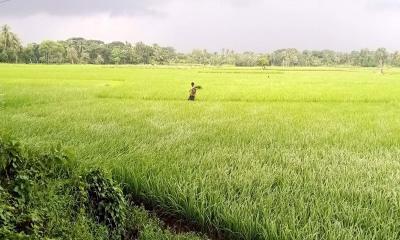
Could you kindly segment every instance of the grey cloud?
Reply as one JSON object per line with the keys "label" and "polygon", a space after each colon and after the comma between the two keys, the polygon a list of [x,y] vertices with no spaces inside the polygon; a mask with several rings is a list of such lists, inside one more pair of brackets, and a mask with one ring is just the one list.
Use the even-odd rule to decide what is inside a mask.
{"label": "grey cloud", "polygon": [[153,8],[158,5],[162,5],[166,1],[156,0],[60,0],[62,1],[54,0],[11,0],[0,5],[0,15],[3,16],[16,16],[14,17],[28,16],[39,14],[45,14],[59,16],[85,16],[102,13],[105,13],[113,15],[138,15],[149,14],[151,15],[162,14]]}
{"label": "grey cloud", "polygon": [[[60,16],[85,16],[102,13],[106,13],[114,16],[127,15],[163,15],[164,12],[157,10],[175,0],[59,0],[9,0],[1,5],[0,6],[0,16],[13,16],[17,17],[34,15],[39,14],[44,14]],[[264,1],[262,0],[254,0],[250,1],[244,0],[216,0],[216,2],[223,3],[227,3],[239,7],[257,4]],[[195,2],[197,0],[186,0],[187,3]]]}
{"label": "grey cloud", "polygon": [[400,35],[398,28],[400,16],[397,12],[400,8],[400,0],[232,0],[126,0],[14,0],[0,6],[0,25],[7,23],[18,33],[25,42],[38,41],[45,39],[63,39],[73,36],[80,36],[108,41],[116,40],[139,41],[173,46],[180,50],[189,51],[194,48],[204,48],[217,51],[223,48],[229,48],[240,51],[245,50],[265,51],[288,47],[315,49],[331,48],[337,50],[349,50],[363,48],[375,48],[384,46],[390,49],[399,49]]}
{"label": "grey cloud", "polygon": [[[0,5],[0,16],[16,17],[29,16],[39,14],[46,14],[56,16],[87,16],[105,13],[115,16],[130,15],[164,15],[163,8],[171,3],[178,2],[182,2],[185,4],[190,5],[197,2],[197,4],[206,4],[210,1],[204,0],[203,1],[191,0],[182,1],[176,0],[10,0]],[[303,1],[287,0],[278,1],[276,0],[212,0],[216,4],[230,6],[238,9],[253,6],[270,6],[272,7],[285,5],[289,7],[294,5],[327,4],[335,3],[335,1],[323,0],[318,1],[314,0],[301,0]],[[367,3],[368,7],[378,9],[400,8],[400,0],[355,0],[355,2]],[[339,4],[344,1],[338,1]]]}

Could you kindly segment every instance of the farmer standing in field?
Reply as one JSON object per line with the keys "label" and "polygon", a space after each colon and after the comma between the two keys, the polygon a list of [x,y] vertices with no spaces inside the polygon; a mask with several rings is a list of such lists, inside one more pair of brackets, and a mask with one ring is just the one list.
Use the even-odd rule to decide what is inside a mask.
{"label": "farmer standing in field", "polygon": [[191,84],[191,89],[189,91],[189,95],[190,93],[188,100],[191,101],[195,101],[196,93],[197,93],[197,89],[201,89],[201,86],[195,86],[195,84],[193,81]]}

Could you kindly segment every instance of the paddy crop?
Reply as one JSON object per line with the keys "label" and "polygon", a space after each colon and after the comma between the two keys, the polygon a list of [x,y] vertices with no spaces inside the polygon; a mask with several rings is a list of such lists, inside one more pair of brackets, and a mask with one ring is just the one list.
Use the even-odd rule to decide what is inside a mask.
{"label": "paddy crop", "polygon": [[[145,67],[0,65],[0,134],[10,135],[29,145],[43,147],[59,143],[72,149],[83,166],[101,166],[114,172],[115,177],[125,183],[137,197],[151,204],[201,226],[205,230],[218,229],[231,239],[399,239],[400,233],[400,69],[389,69],[384,76],[376,69],[330,68],[273,68],[264,70],[253,68]],[[202,86],[195,103],[186,101],[192,80]]]}

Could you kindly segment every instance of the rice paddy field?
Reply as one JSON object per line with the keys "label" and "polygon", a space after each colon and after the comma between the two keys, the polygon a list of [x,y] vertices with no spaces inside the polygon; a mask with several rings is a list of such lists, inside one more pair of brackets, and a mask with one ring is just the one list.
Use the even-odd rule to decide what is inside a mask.
{"label": "rice paddy field", "polygon": [[[137,197],[150,204],[198,225],[205,231],[218,229],[226,239],[400,239],[400,69],[388,69],[383,76],[375,69],[337,68],[275,68],[267,69],[223,67],[172,67],[0,65],[0,135],[9,135],[30,146],[45,147],[60,143],[73,151],[83,167],[99,166],[112,171],[115,177],[126,184]],[[192,80],[204,88],[198,92],[196,103],[186,101]]]}

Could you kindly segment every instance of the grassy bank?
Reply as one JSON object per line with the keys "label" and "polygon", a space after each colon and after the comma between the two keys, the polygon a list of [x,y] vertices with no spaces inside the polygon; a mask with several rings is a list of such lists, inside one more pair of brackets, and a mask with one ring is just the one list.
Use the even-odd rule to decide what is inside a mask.
{"label": "grassy bank", "polygon": [[76,162],[58,147],[40,153],[21,147],[18,142],[0,138],[0,238],[12,240],[37,239],[66,239],[70,240],[111,239],[119,240],[152,239],[200,240],[201,238],[193,234],[176,234],[167,229],[166,225],[150,214],[142,207],[137,206],[131,201],[132,195],[128,192],[123,193],[121,185],[114,181],[101,170],[97,169],[87,170],[81,170],[76,166]]}

